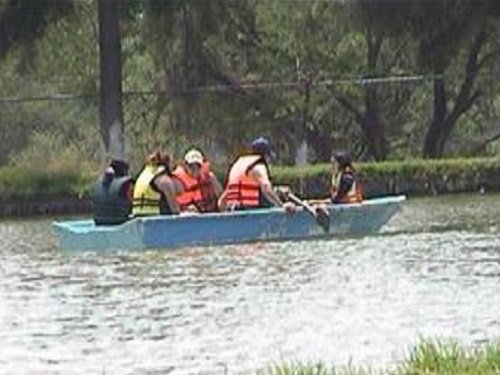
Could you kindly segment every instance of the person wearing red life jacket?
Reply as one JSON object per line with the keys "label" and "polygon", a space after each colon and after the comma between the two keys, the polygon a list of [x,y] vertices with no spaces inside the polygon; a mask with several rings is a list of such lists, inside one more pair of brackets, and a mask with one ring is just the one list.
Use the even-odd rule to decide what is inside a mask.
{"label": "person wearing red life jacket", "polygon": [[179,204],[181,211],[187,211],[204,213],[205,212],[214,212],[218,210],[217,201],[222,192],[222,187],[216,176],[210,169],[210,164],[199,150],[195,149],[191,149],[184,155],[184,163],[176,168],[173,173],[176,178],[182,182],[184,188],[184,192],[176,197],[177,203]]}
{"label": "person wearing red life jacket", "polygon": [[358,176],[352,164],[352,160],[348,154],[339,151],[338,153],[334,153],[331,159],[333,172],[331,190],[331,197],[332,203],[360,203],[363,199],[362,187]]}
{"label": "person wearing red life jacket", "polygon": [[255,208],[262,208],[275,206],[279,207],[283,207],[289,212],[295,211],[295,205],[290,202],[283,202],[273,189],[273,186],[269,176],[268,162],[273,154],[268,140],[262,136],[252,141],[250,152],[240,155],[230,166],[224,191],[219,199],[219,210],[239,210]]}

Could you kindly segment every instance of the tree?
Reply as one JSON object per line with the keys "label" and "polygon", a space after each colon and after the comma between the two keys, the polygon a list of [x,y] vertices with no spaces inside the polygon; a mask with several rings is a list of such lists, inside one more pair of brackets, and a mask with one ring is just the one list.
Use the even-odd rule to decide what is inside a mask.
{"label": "tree", "polygon": [[[230,0],[200,1],[194,0],[163,2],[152,0],[144,0],[144,37],[154,61],[157,95],[153,128],[161,123],[165,133],[183,134],[190,140],[207,144],[209,140],[213,140],[216,134],[215,127],[221,128],[221,124],[235,124],[230,115],[237,109],[242,107],[242,98],[246,95],[241,88],[233,60],[236,59],[233,46],[238,43],[239,28],[243,27],[242,15],[245,8],[240,0]],[[221,137],[222,142],[226,141],[226,137]],[[180,142],[175,142],[174,149]],[[233,130],[227,129],[225,134]],[[225,108],[225,113],[219,109]]]}
{"label": "tree", "polygon": [[73,5],[71,0],[60,0],[56,1],[50,0],[10,0],[2,2],[0,17],[0,58],[4,58],[7,53],[13,48],[19,46],[27,46],[34,42],[44,31],[49,24],[59,18],[72,11]]}
{"label": "tree", "polygon": [[259,57],[258,75],[265,81],[282,82],[281,92],[268,99],[269,112],[274,112],[274,117],[287,124],[279,128],[281,138],[288,140],[295,164],[303,164],[310,161],[311,155],[317,160],[329,160],[332,148],[331,137],[333,122],[325,120],[332,109],[332,104],[326,97],[325,89],[319,89],[317,83],[333,74],[338,74],[341,69],[336,48],[342,39],[342,34],[338,31],[341,15],[341,5],[330,1],[317,0],[305,2],[290,2],[274,1],[262,2],[258,8],[259,27],[257,31],[259,36]]}
{"label": "tree", "polygon": [[120,160],[125,160],[125,144],[122,103],[122,71],[120,27],[119,22],[120,0],[99,0],[98,5],[99,31],[100,69],[100,120],[102,136],[106,150],[112,158]]}
{"label": "tree", "polygon": [[[432,115],[426,133],[422,152],[424,157],[429,158],[441,157],[445,151],[445,147],[451,133],[460,119],[480,99],[481,93],[476,84],[479,73],[494,55],[484,52],[490,33],[490,19],[498,6],[497,2],[489,0],[462,0],[426,1],[418,2],[399,2],[396,11],[398,18],[407,25],[407,29],[418,45],[418,66],[422,72],[432,75],[433,96]],[[450,81],[453,76],[462,80],[457,86]],[[461,65],[463,72],[455,74]]]}
{"label": "tree", "polygon": [[[433,106],[433,115],[426,134],[423,149],[423,156],[429,158],[441,157],[444,153],[446,144],[459,119],[475,104],[481,95],[480,91],[476,86],[476,81],[480,71],[492,56],[482,58],[482,53],[488,39],[488,20],[493,2],[487,1],[462,1],[458,0],[445,2],[445,6],[436,3],[416,13],[416,18],[415,22],[419,25],[419,17],[440,17],[440,21],[435,29],[425,28],[420,35],[420,61],[423,68],[429,68],[434,75],[433,84],[434,97]],[[446,81],[455,60],[460,61],[460,53],[465,49],[462,81],[458,88],[454,88]],[[415,30],[421,30],[418,25]]]}
{"label": "tree", "polygon": [[[125,154],[123,128],[123,119],[121,103],[121,50],[119,24],[119,0],[98,0],[99,18],[99,44],[101,52],[100,67],[100,96],[101,132],[106,151],[114,158],[125,159]],[[10,0],[3,4],[0,15],[0,58],[5,57],[10,50],[16,47],[30,48],[35,41],[42,36],[47,26],[74,11],[75,3],[71,0]],[[29,54],[28,64],[34,64],[33,56]]]}
{"label": "tree", "polygon": [[360,126],[366,148],[367,157],[378,161],[386,159],[392,149],[389,140],[389,132],[395,130],[394,122],[398,124],[400,115],[412,95],[412,91],[404,85],[393,85],[387,84],[386,78],[405,72],[413,55],[410,50],[411,44],[408,37],[404,32],[406,26],[399,15],[398,9],[401,5],[397,2],[382,0],[354,0],[346,4],[346,10],[350,16],[350,31],[345,38],[349,40],[361,38],[362,42],[357,48],[361,51],[357,56],[357,65],[353,66],[351,73],[358,77],[361,82],[359,89],[340,90],[333,86],[332,93],[334,97],[354,118]]}

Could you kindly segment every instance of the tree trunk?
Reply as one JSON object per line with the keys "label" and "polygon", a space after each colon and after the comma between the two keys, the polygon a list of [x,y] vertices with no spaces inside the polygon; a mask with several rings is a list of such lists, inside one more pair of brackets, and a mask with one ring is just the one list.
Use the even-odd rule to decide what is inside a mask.
{"label": "tree trunk", "polygon": [[378,99],[376,89],[374,86],[368,86],[365,90],[365,110],[362,117],[361,126],[365,137],[365,141],[370,155],[377,161],[381,161],[387,159],[388,147],[385,132],[385,126],[381,120],[378,105]]}
{"label": "tree trunk", "polygon": [[310,95],[310,84],[306,83],[304,86],[303,91],[304,98],[302,112],[301,121],[298,122],[296,132],[297,147],[295,153],[295,165],[300,166],[305,166],[308,162],[308,153],[309,151],[307,135],[309,117]]}
{"label": "tree trunk", "polygon": [[445,83],[443,78],[438,78],[433,81],[434,101],[433,119],[432,119],[425,137],[423,153],[423,158],[436,158],[442,156],[444,150],[443,129],[447,114],[446,101],[446,96]]}
{"label": "tree trunk", "polygon": [[[381,161],[387,159],[388,149],[388,145],[385,132],[385,126],[381,120],[378,94],[376,85],[372,84],[368,84],[364,89],[364,95],[365,109],[361,117],[360,125],[364,135],[369,154],[377,161]],[[371,29],[367,28],[365,35],[368,50],[367,53],[367,67],[369,72],[377,72],[377,64],[382,46],[383,38],[375,35]]]}
{"label": "tree trunk", "polygon": [[106,152],[112,159],[125,160],[125,142],[123,121],[122,98],[122,80],[121,42],[119,24],[119,8],[120,0],[99,0],[98,4],[99,22],[100,84],[100,100],[99,104],[100,112],[100,122],[101,132]]}
{"label": "tree trunk", "polygon": [[464,79],[457,96],[450,111],[447,107],[447,97],[445,83],[443,78],[434,79],[434,110],[433,117],[425,138],[423,153],[424,158],[436,158],[440,157],[444,154],[446,142],[447,142],[460,117],[470,109],[480,96],[480,92],[474,89],[474,85],[482,63],[479,60],[479,55],[484,44],[487,38],[487,34],[484,29],[480,29],[476,34],[472,44],[471,44],[465,71]]}
{"label": "tree trunk", "polygon": [[307,135],[306,135],[308,143],[314,151],[316,158],[316,162],[329,162],[333,149],[331,139],[329,135],[324,133],[321,129],[317,124],[312,124],[312,126],[307,129]]}

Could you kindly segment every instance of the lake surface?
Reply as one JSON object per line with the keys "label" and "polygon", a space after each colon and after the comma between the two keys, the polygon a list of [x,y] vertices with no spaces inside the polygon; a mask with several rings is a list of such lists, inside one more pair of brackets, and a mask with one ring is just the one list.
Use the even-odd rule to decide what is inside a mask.
{"label": "lake surface", "polygon": [[51,232],[50,220],[0,222],[0,374],[214,374],[250,372],[288,361],[322,361],[327,364],[384,367],[402,360],[411,346],[424,338],[454,339],[465,345],[500,340],[500,195],[467,195],[409,200],[379,235],[357,239],[285,242],[137,253],[119,252],[104,256],[93,253],[65,255],[57,246]]}

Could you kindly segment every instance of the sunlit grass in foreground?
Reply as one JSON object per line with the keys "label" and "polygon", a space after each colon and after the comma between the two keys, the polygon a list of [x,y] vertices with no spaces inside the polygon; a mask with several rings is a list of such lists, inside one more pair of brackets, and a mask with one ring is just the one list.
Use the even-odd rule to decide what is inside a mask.
{"label": "sunlit grass in foreground", "polygon": [[406,359],[396,367],[386,370],[372,370],[364,368],[344,367],[334,367],[322,363],[314,364],[286,364],[274,366],[257,374],[264,375],[379,375],[486,375],[500,374],[500,343],[495,343],[476,348],[465,348],[453,342],[424,341],[410,351]]}

